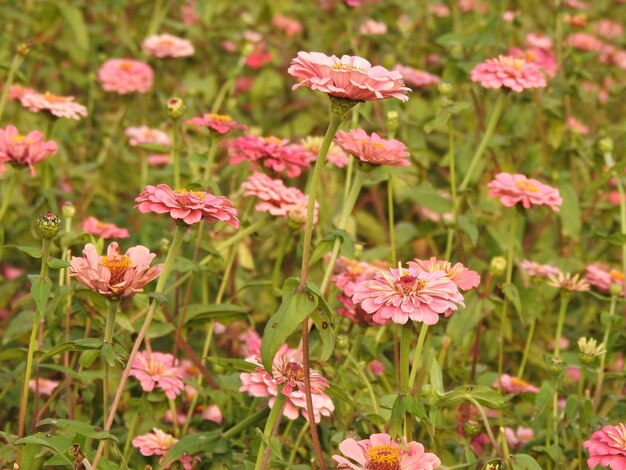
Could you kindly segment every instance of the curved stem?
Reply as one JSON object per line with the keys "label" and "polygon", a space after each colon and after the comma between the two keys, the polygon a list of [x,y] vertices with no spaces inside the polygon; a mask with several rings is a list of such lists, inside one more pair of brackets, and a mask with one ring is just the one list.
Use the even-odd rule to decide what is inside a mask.
{"label": "curved stem", "polygon": [[531,323],[530,328],[528,332],[524,350],[522,360],[518,371],[516,376],[520,379],[522,379],[527,361],[530,351],[537,321],[535,318]]}
{"label": "curved stem", "polygon": [[419,336],[412,367],[409,380],[409,389],[413,389],[418,370],[422,352],[425,340],[429,327],[429,325],[422,323]]}
{"label": "curved stem", "polygon": [[255,466],[255,470],[263,470],[263,462],[267,446],[267,442],[272,436],[275,426],[282,415],[283,409],[287,400],[287,397],[280,390],[277,395],[269,416],[266,422],[261,443],[259,447]]}
{"label": "curved stem", "polygon": [[10,88],[13,83],[16,73],[23,61],[24,57],[16,53],[14,56],[10,66],[6,81],[5,81],[0,99],[0,119],[2,118]]}
{"label": "curved stem", "polygon": [[13,195],[17,181],[18,171],[17,169],[12,169],[9,176],[8,183],[7,187],[4,193],[2,204],[0,207],[0,224],[9,206],[10,201],[13,199]]}
{"label": "curved stem", "polygon": [[502,450],[498,445],[496,440],[491,429],[488,419],[482,407],[478,401],[472,396],[468,394],[464,397],[475,406],[479,413],[483,422],[486,431],[490,441],[494,449],[499,456],[503,456]]}

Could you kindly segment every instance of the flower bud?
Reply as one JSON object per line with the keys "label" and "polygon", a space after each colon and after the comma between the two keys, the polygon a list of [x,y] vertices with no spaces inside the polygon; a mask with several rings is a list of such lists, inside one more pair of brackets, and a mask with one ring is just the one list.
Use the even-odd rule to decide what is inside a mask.
{"label": "flower bud", "polygon": [[299,230],[306,223],[307,209],[305,206],[295,206],[289,210],[287,214],[288,223],[289,227],[293,230]]}
{"label": "flower bud", "polygon": [[399,126],[399,116],[397,112],[395,111],[391,111],[387,113],[386,118],[386,125],[388,133],[392,135],[395,134]]}
{"label": "flower bud", "polygon": [[477,421],[473,420],[467,420],[464,424],[464,432],[467,437],[472,438],[476,436],[480,433],[482,428],[480,424]]}
{"label": "flower bud", "polygon": [[165,253],[169,252],[169,251],[171,244],[171,240],[168,240],[170,239],[164,237],[164,238],[161,239],[160,246],[161,251],[165,254]]}
{"label": "flower bud", "polygon": [[439,93],[444,96],[448,96],[452,93],[453,89],[453,87],[451,83],[447,82],[439,82],[437,86]]}
{"label": "flower bud", "polygon": [[497,256],[491,259],[489,271],[492,276],[497,277],[501,276],[505,273],[508,263],[505,257]]}
{"label": "flower bud", "polygon": [[342,334],[336,336],[336,347],[338,351],[347,351],[347,350],[349,346],[349,340],[347,336]]}
{"label": "flower bud", "polygon": [[351,108],[360,102],[344,98],[334,97],[336,96],[329,95],[331,102],[331,112],[339,118],[344,119]]}
{"label": "flower bud", "polygon": [[185,111],[185,106],[182,99],[174,97],[175,98],[170,98],[167,102],[167,116],[172,119],[178,119],[182,116]]}
{"label": "flower bud", "polygon": [[598,345],[596,340],[592,338],[581,337],[578,341],[578,345],[580,353],[580,358],[583,363],[588,365],[594,362],[596,357],[603,355],[607,352],[603,343]]}
{"label": "flower bud", "polygon": [[609,153],[613,151],[614,146],[613,145],[613,141],[611,138],[607,137],[602,139],[598,142],[598,147],[602,153]]}
{"label": "flower bud", "polygon": [[550,361],[549,367],[550,373],[554,376],[558,375],[562,372],[565,367],[565,363],[562,361],[560,357],[554,356],[553,356]]}
{"label": "flower bud", "polygon": [[499,464],[491,463],[487,463],[483,469],[484,470],[500,470],[500,466]]}
{"label": "flower bud", "polygon": [[617,283],[613,283],[610,288],[610,294],[613,296],[619,296],[622,292],[622,285]]}
{"label": "flower bud", "polygon": [[22,42],[24,43],[19,43],[16,48],[16,54],[21,55],[19,56],[24,57],[28,56],[31,51],[31,44],[26,42]]}
{"label": "flower bud", "polygon": [[72,202],[68,201],[67,201],[63,204],[62,209],[62,216],[69,219],[74,217],[76,211],[75,207]]}
{"label": "flower bud", "polygon": [[39,235],[43,238],[47,239],[51,239],[55,237],[58,233],[60,229],[61,225],[61,221],[59,217],[55,214],[51,212],[47,212],[38,217],[35,222],[35,226]]}

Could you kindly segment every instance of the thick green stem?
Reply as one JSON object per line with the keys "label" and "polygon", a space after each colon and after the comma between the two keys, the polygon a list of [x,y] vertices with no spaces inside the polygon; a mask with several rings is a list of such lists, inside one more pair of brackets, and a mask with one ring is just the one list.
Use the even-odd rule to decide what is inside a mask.
{"label": "thick green stem", "polygon": [[571,297],[571,292],[562,290],[560,298],[560,306],[557,323],[557,327],[555,335],[555,341],[553,357],[558,358],[560,351],[560,346],[563,328],[567,306]]}
{"label": "thick green stem", "polygon": [[24,59],[24,57],[16,53],[14,56],[10,66],[8,74],[2,90],[2,94],[0,98],[0,119],[2,118],[10,89],[13,83],[16,74]]}
{"label": "thick green stem", "polygon": [[174,171],[174,187],[177,189],[181,187],[180,166],[180,127],[178,119],[172,119],[172,141],[171,152]]}
{"label": "thick green stem", "polygon": [[[402,332],[400,342],[400,395],[408,395],[410,388],[409,378],[410,368],[410,358],[409,360],[411,346],[413,323],[409,320],[402,328]],[[408,443],[412,440],[413,423],[411,415],[407,412],[405,415],[404,429],[405,437]]]}
{"label": "thick green stem", "polygon": [[[454,137],[454,129],[452,119],[450,116],[448,123],[449,145],[449,157],[450,179],[450,185],[453,211],[452,214],[452,221],[456,226],[457,219],[458,203],[457,199],[455,158]],[[446,248],[444,260],[450,260],[456,228],[448,228]]]}
{"label": "thick green stem", "polygon": [[115,299],[107,302],[108,306],[105,328],[104,343],[113,344],[113,336],[115,328],[115,324],[117,311],[120,303],[120,299]]}
{"label": "thick green stem", "polygon": [[422,323],[419,336],[412,367],[410,376],[409,381],[409,389],[413,389],[419,367],[422,352],[426,337],[429,327],[427,324]]}
{"label": "thick green stem", "polygon": [[[104,344],[107,345],[112,345],[115,325],[116,314],[120,303],[120,299],[115,299],[107,302],[108,309],[107,314],[105,327]],[[102,360],[103,370],[103,420],[108,416],[109,398],[110,395],[109,390],[109,365],[106,359],[103,356]],[[104,452],[106,457],[108,457],[108,443],[105,442]]]}
{"label": "thick green stem", "polygon": [[389,174],[388,184],[387,182],[388,189],[387,193],[388,217],[389,242],[390,244],[390,260],[392,266],[396,266],[397,262],[396,251],[395,226],[394,200],[393,191],[393,175]]}
{"label": "thick green stem", "polygon": [[524,350],[522,360],[520,364],[519,369],[516,376],[520,379],[522,379],[524,373],[531,347],[536,325],[537,319],[534,319],[531,323],[527,336]]}
{"label": "thick green stem", "polygon": [[14,199],[13,197],[17,181],[18,173],[18,169],[10,169],[9,181],[3,196],[2,204],[0,207],[0,223],[1,223],[10,203],[10,201]]}
{"label": "thick green stem", "polygon": [[211,133],[210,142],[210,146],[205,167],[204,176],[204,180],[207,184],[210,180],[211,172],[215,162],[216,153],[217,153],[219,139]]}
{"label": "thick green stem", "polygon": [[605,351],[600,357],[600,363],[597,372],[597,384],[594,392],[593,407],[594,413],[598,408],[601,397],[604,379],[604,371],[606,362],[606,358],[609,352],[609,343],[612,325],[615,313],[617,298],[614,294],[611,299],[608,321],[605,330],[603,340]]}
{"label": "thick green stem", "polygon": [[[518,216],[515,210],[513,210],[508,239],[507,268],[505,282],[504,286],[509,286],[512,281],[513,259]],[[498,387],[501,391],[502,388],[500,380],[503,370],[504,340],[505,329],[504,329],[508,306],[508,297],[505,295],[500,313],[499,351],[498,356]]]}
{"label": "thick green stem", "polygon": [[275,295],[280,296],[280,292],[279,287],[281,279],[282,266],[285,255],[293,234],[292,230],[285,230],[274,264],[272,275],[272,289]]}
{"label": "thick green stem", "polygon": [[267,446],[267,442],[271,439],[276,423],[282,415],[283,409],[287,400],[287,397],[280,390],[277,395],[269,416],[266,422],[261,442],[259,447],[255,466],[255,470],[262,470],[263,466],[262,466]]}

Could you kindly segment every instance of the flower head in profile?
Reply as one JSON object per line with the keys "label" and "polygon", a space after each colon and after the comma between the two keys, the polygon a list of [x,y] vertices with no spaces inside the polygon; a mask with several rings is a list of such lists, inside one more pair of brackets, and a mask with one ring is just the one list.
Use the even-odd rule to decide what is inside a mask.
{"label": "flower head in profile", "polygon": [[42,378],[38,379],[33,379],[29,380],[29,389],[34,392],[40,394],[40,395],[51,396],[54,391],[61,382],[53,380]]}
{"label": "flower head in profile", "polygon": [[301,87],[306,87],[340,98],[356,101],[367,101],[391,98],[397,98],[403,101],[409,100],[406,94],[410,89],[404,86],[401,73],[394,71],[390,71],[381,66],[373,66],[365,59],[355,56],[344,55],[340,58],[335,56],[330,56],[317,52],[300,52],[292,61],[287,73],[293,76],[304,80],[293,86],[294,91]]}
{"label": "flower head in profile", "polygon": [[563,201],[560,195],[559,190],[533,179],[520,174],[499,173],[495,177],[488,185],[490,196],[498,197],[503,205],[507,207],[512,207],[521,202],[524,208],[527,209],[534,205],[546,205],[556,212],[558,212]]}
{"label": "flower head in profile", "polygon": [[354,129],[350,131],[340,131],[336,133],[335,141],[339,147],[348,153],[353,155],[360,160],[365,163],[376,165],[407,166],[411,165],[408,159],[409,153],[405,144],[395,139],[384,139],[374,132],[370,136],[362,129]]}
{"label": "flower head in profile", "polygon": [[485,62],[476,65],[471,72],[471,81],[478,82],[486,89],[507,87],[516,92],[521,92],[526,89],[535,88],[543,88],[547,86],[545,78],[541,70],[536,64],[529,62],[522,58],[501,55],[496,58],[489,59]]}
{"label": "flower head in profile", "polygon": [[504,428],[504,434],[508,444],[511,448],[515,449],[519,449],[529,442],[534,438],[534,433],[532,428],[527,427],[519,426],[515,429],[508,427]]}
{"label": "flower head in profile", "polygon": [[248,135],[234,139],[229,149],[230,159],[230,163],[234,165],[244,162],[247,162],[255,169],[261,166],[269,169],[278,174],[284,173],[287,177],[292,178],[300,176],[302,172],[309,168],[309,159],[306,151],[302,146],[295,144],[290,144],[287,139],[280,139],[274,136],[264,137],[252,135]]}
{"label": "flower head in profile", "polygon": [[[248,392],[252,397],[270,397],[269,404],[270,408],[274,405],[276,397],[280,392],[288,398],[284,410],[284,416],[293,420],[297,419],[301,410],[304,417],[308,419],[306,408],[306,400],[304,390],[304,376],[301,351],[289,348],[285,343],[279,349],[273,361],[271,376],[261,365],[260,358],[251,357],[245,360],[257,366],[254,373],[240,373],[242,385],[239,390]],[[310,369],[310,378],[315,422],[319,423],[322,416],[329,416],[334,410],[334,405],[331,399],[324,391],[330,384],[317,371]]]}
{"label": "flower head in profile", "polygon": [[131,146],[135,146],[145,144],[154,144],[168,147],[171,145],[171,141],[167,133],[158,129],[147,127],[149,126],[138,126],[136,127],[128,127],[125,131],[125,133]]}
{"label": "flower head in profile", "polygon": [[475,288],[480,284],[480,275],[476,272],[471,270],[458,262],[453,265],[449,261],[439,260],[435,257],[432,257],[428,260],[422,260],[416,259],[407,263],[410,268],[413,265],[420,269],[430,272],[441,270],[445,271],[447,275],[456,285],[460,290],[465,291]]}
{"label": "flower head in profile", "polygon": [[538,393],[539,389],[535,386],[519,378],[506,374],[502,374],[502,376],[494,382],[493,387],[500,388],[507,393],[521,393],[525,392]]}
{"label": "flower head in profile", "polygon": [[56,117],[77,120],[87,116],[88,112],[86,107],[74,101],[74,96],[61,96],[55,95],[49,92],[42,93],[34,92],[27,92],[19,98],[21,105],[28,109],[29,111],[34,112],[46,111]]}
{"label": "flower head in profile", "polygon": [[583,443],[583,447],[589,452],[589,458],[586,463],[590,469],[594,468],[599,465],[612,470],[623,470],[626,466],[626,425],[622,423],[615,425],[606,425],[601,430],[594,432],[591,438]]}
{"label": "flower head in profile", "polygon": [[172,190],[167,184],[160,184],[156,186],[148,185],[135,200],[139,204],[135,206],[141,213],[153,212],[159,214],[168,214],[175,220],[191,225],[204,220],[209,223],[215,223],[221,221],[225,222],[235,228],[239,228],[239,222],[236,210],[228,198],[222,196],[218,197],[206,192],[183,189]]}
{"label": "flower head in profile", "polygon": [[439,77],[430,73],[407,66],[399,64],[395,66],[393,70],[401,73],[405,83],[410,86],[416,88],[424,88],[436,84],[440,81]]}
{"label": "flower head in profile", "polygon": [[433,325],[437,323],[441,315],[448,316],[460,306],[464,306],[463,297],[454,283],[444,270],[429,272],[414,264],[406,268],[401,267],[377,271],[372,279],[361,282],[354,288],[355,293],[352,298],[353,302],[358,303],[364,311],[373,316],[373,321],[378,324],[384,324],[390,321],[400,324],[406,324],[409,320],[421,322],[428,325]]}
{"label": "flower head in profile", "polygon": [[596,339],[592,338],[580,337],[577,342],[579,349],[581,361],[585,364],[590,364],[594,361],[596,357],[606,355],[606,349],[604,343],[598,344]]}
{"label": "flower head in profile", "polygon": [[[152,432],[137,436],[133,438],[132,443],[133,447],[138,448],[141,454],[145,456],[153,456],[151,455],[161,456],[161,460],[178,441],[178,439],[171,435],[157,428],[153,428]],[[185,470],[192,470],[193,466],[193,461],[198,459],[188,455],[184,455],[178,460]],[[169,465],[165,467],[165,469],[170,469]]]}
{"label": "flower head in profile", "polygon": [[188,57],[193,55],[195,51],[192,43],[188,40],[169,34],[149,35],[142,43],[142,49],[147,54],[159,58],[171,58]]}
{"label": "flower head in profile", "polygon": [[[592,264],[585,267],[585,281],[602,293],[608,294],[611,290],[611,286],[615,284],[623,285],[624,281],[624,274],[618,270],[612,269],[600,264]],[[625,295],[622,287],[621,297]]]}
{"label": "flower head in profile", "polygon": [[333,460],[338,464],[337,469],[362,470],[432,470],[441,466],[441,461],[435,454],[426,452],[424,446],[420,443],[413,441],[407,443],[405,439],[400,445],[387,434],[379,434],[373,434],[367,439],[357,441],[351,438],[342,441],[339,445],[339,449],[342,455],[334,455]]}
{"label": "flower head in profile", "polygon": [[174,355],[156,352],[140,351],[136,356],[132,363],[129,375],[137,378],[141,384],[142,389],[147,392],[151,392],[156,387],[164,391],[167,397],[173,400],[181,393],[184,388],[185,369],[181,368]]}
{"label": "flower head in profile", "polygon": [[119,250],[118,242],[114,242],[109,245],[105,256],[100,256],[94,245],[90,243],[85,246],[82,257],[72,257],[70,261],[70,269],[71,275],[88,288],[106,297],[117,298],[127,297],[143,291],[144,286],[156,278],[161,272],[163,265],[149,266],[156,255],[152,253],[145,247],[140,245],[130,248],[122,255]]}
{"label": "flower head in profile", "polygon": [[202,116],[193,118],[186,121],[186,124],[193,125],[196,131],[198,131],[202,128],[206,128],[209,132],[213,132],[220,135],[224,135],[235,129],[245,129],[245,126],[238,123],[228,115],[212,114],[205,114]]}
{"label": "flower head in profile", "polygon": [[275,15],[272,20],[272,25],[278,29],[284,32],[285,36],[291,37],[302,32],[303,28],[302,23],[296,19],[291,18],[281,15]]}
{"label": "flower head in profile", "polygon": [[147,64],[143,62],[131,59],[110,59],[103,63],[98,72],[98,80],[105,91],[114,92],[121,95],[137,92],[138,93],[147,93],[152,87],[154,74],[152,68]]}
{"label": "flower head in profile", "polygon": [[0,129],[0,174],[3,173],[2,168],[8,164],[19,167],[28,166],[32,177],[36,175],[35,165],[40,162],[45,160],[58,152],[58,147],[55,141],[46,141],[44,134],[38,131],[32,131],[25,135],[21,135],[15,126],[9,125],[4,129]]}
{"label": "flower head in profile", "polygon": [[104,239],[115,238],[126,238],[130,237],[129,231],[125,228],[121,228],[112,223],[106,223],[101,221],[95,217],[91,216],[91,217],[86,218],[82,225],[83,230],[87,233]]}
{"label": "flower head in profile", "polygon": [[565,274],[561,272],[557,274],[551,274],[547,276],[549,280],[547,284],[550,286],[559,288],[563,290],[571,292],[578,291],[587,291],[590,289],[590,285],[583,279],[581,279],[579,273],[573,276],[569,273]]}
{"label": "flower head in profile", "polygon": [[547,277],[551,275],[557,275],[561,273],[560,269],[552,265],[542,264],[528,260],[524,260],[519,264],[519,268],[526,272],[529,276],[534,277]]}
{"label": "flower head in profile", "polygon": [[[340,168],[345,167],[350,161],[349,156],[338,146],[331,142],[326,158],[326,161]],[[323,141],[323,137],[317,136],[310,136],[300,141],[300,145],[304,148],[308,155],[308,161],[312,162],[316,161],[321,145]]]}

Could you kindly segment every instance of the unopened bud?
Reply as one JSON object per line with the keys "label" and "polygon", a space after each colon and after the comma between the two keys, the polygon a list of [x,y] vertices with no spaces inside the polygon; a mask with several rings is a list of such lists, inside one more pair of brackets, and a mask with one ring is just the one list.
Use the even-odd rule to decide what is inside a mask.
{"label": "unopened bud", "polygon": [[622,293],[622,289],[623,289],[622,285],[617,283],[613,283],[610,288],[610,294],[613,296],[618,296]]}
{"label": "unopened bud", "polygon": [[483,470],[500,470],[500,465],[495,463],[488,463],[487,465],[483,467]]}
{"label": "unopened bud", "polygon": [[342,334],[336,336],[336,347],[339,352],[344,351],[344,352],[348,349],[349,345],[349,340],[347,336]]}
{"label": "unopened bud", "polygon": [[560,357],[554,356],[553,356],[550,361],[549,368],[551,374],[555,376],[560,374],[563,370],[565,368],[565,364],[561,359]]}
{"label": "unopened bud", "polygon": [[612,152],[614,147],[612,138],[607,137],[602,139],[598,142],[598,147],[602,153],[608,153]]}
{"label": "unopened bud", "polygon": [[306,223],[307,211],[307,207],[300,205],[296,205],[289,210],[287,214],[288,224],[291,229],[295,230],[299,230]]}
{"label": "unopened bud", "polygon": [[31,44],[26,42],[17,45],[16,50],[16,54],[21,55],[19,56],[24,57],[28,56],[31,51]]}
{"label": "unopened bud", "polygon": [[501,276],[505,273],[508,263],[505,257],[498,256],[491,259],[489,271],[492,276],[497,277]]}
{"label": "unopened bud", "polygon": [[480,424],[477,421],[473,420],[469,420],[464,423],[464,432],[467,437],[471,438],[477,436],[480,432],[482,428]]}
{"label": "unopened bud", "polygon": [[175,98],[170,98],[167,102],[167,116],[170,118],[175,120],[181,117],[185,111],[185,107],[182,99],[173,97]]}
{"label": "unopened bud", "polygon": [[160,244],[160,248],[163,253],[168,253],[171,245],[171,240],[170,240],[167,238],[162,238]]}
{"label": "unopened bud", "polygon": [[60,229],[61,225],[61,221],[59,217],[55,214],[51,212],[46,212],[36,219],[35,224],[37,230],[39,234],[42,238],[51,239],[55,237],[58,233]]}
{"label": "unopened bud", "polygon": [[453,87],[451,83],[447,82],[439,82],[437,86],[439,93],[444,96],[448,96],[452,93],[453,89]]}
{"label": "unopened bud", "polygon": [[69,219],[74,217],[76,211],[75,207],[72,202],[68,201],[63,204],[62,209],[62,216]]}
{"label": "unopened bud", "polygon": [[387,113],[386,118],[386,125],[388,134],[395,135],[396,132],[399,126],[399,116],[397,112],[395,111],[391,111]]}
{"label": "unopened bud", "polygon": [[596,357],[606,354],[606,350],[604,345],[602,342],[599,346],[596,340],[592,338],[581,337],[578,341],[578,345],[580,353],[580,357],[581,361],[585,364],[590,364],[594,362]]}

